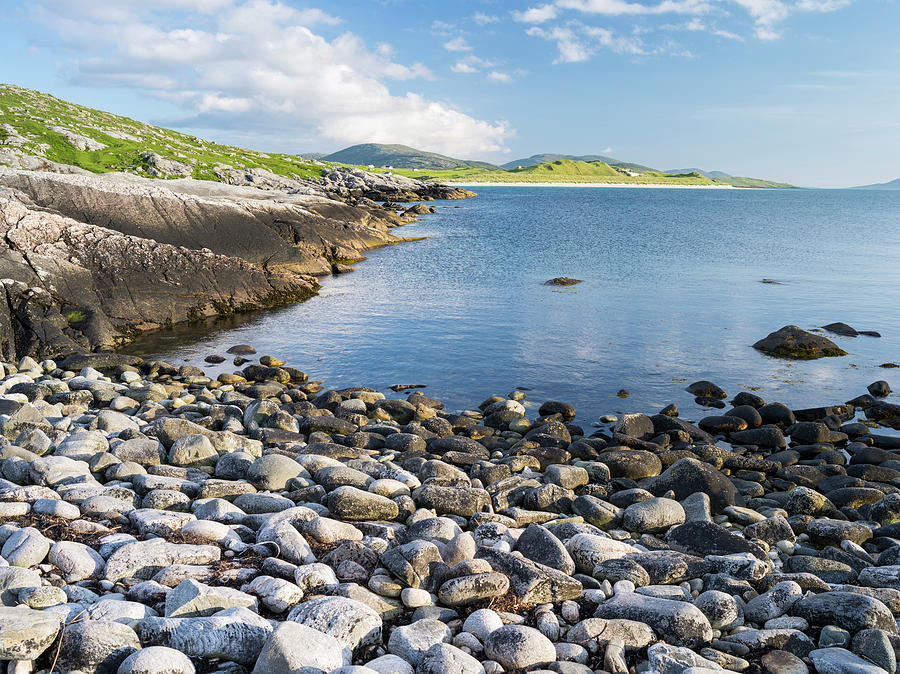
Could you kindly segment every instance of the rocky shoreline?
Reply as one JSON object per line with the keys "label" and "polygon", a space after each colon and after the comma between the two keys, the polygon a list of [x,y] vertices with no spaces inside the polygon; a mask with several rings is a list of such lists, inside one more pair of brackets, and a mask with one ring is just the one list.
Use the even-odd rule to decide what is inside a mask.
{"label": "rocky shoreline", "polygon": [[[3,363],[0,393],[0,656],[10,672],[110,672],[121,674],[217,672],[374,674],[498,674],[505,672],[708,674],[712,672],[894,673],[900,641],[900,438],[878,428],[900,425],[900,406],[888,401],[890,385],[877,381],[855,400],[801,411],[740,391],[714,416],[687,422],[672,405],[654,414],[609,418],[594,432],[572,424],[577,410],[561,401],[530,402],[521,391],[490,397],[472,410],[453,412],[418,390],[390,398],[370,388],[326,390],[301,371],[239,344],[228,351],[239,369],[211,380],[199,368],[112,354],[81,354],[57,361]],[[726,401],[730,396],[712,382],[695,382],[687,390],[704,399]]]}
{"label": "rocky shoreline", "polygon": [[0,357],[15,361],[24,356],[57,357],[81,351],[118,348],[141,332],[214,315],[278,306],[306,299],[318,291],[317,277],[350,270],[346,264],[364,259],[367,250],[404,241],[390,231],[431,210],[427,206],[401,207],[398,202],[471,197],[466,190],[348,168],[331,170],[319,181],[290,179],[259,169],[222,174],[223,183],[189,179],[155,180],[127,174],[89,174],[73,167],[36,163],[32,167],[46,170],[17,170],[0,166],[0,274],[5,302],[0,302]]}

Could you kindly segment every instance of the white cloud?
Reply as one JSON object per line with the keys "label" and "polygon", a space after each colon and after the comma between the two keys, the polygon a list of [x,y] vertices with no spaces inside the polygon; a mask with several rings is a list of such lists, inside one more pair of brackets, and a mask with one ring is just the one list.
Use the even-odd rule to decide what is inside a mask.
{"label": "white cloud", "polygon": [[479,72],[484,68],[492,68],[495,64],[495,62],[481,58],[473,54],[468,54],[455,63],[450,69],[454,72],[464,74],[471,74]]}
{"label": "white cloud", "polygon": [[512,16],[517,21],[526,23],[539,24],[556,18],[558,14],[558,9],[552,4],[546,4],[534,7],[522,11],[513,11]]}
{"label": "white cloud", "polygon": [[[141,89],[184,110],[180,123],[184,127],[210,129],[265,141],[270,148],[291,152],[300,144],[378,142],[407,144],[445,153],[466,155],[503,150],[504,141],[512,133],[507,123],[480,120],[443,101],[430,100],[411,90],[391,91],[388,82],[431,77],[430,71],[421,63],[402,63],[394,60],[390,46],[380,45],[371,50],[358,36],[348,32],[329,39],[311,29],[315,24],[334,25],[337,20],[318,10],[298,10],[274,0],[155,0],[152,10],[136,0],[120,0],[112,10],[86,0],[39,0],[33,8],[38,19],[72,49],[72,60],[64,65],[78,84],[106,86],[112,82]],[[192,13],[156,12],[156,8],[175,9],[190,7]]]}
{"label": "white cloud", "polygon": [[482,12],[478,12],[471,17],[478,25],[482,26],[499,22],[500,20],[499,16],[489,15]]}
{"label": "white cloud", "polygon": [[825,12],[829,12],[836,11],[852,4],[853,0],[800,0],[797,4],[797,8],[802,11]]}
{"label": "white cloud", "polygon": [[431,25],[431,30],[432,34],[439,35],[448,35],[455,30],[455,25],[442,21],[438,20],[434,20]]}
{"label": "white cloud", "polygon": [[500,62],[479,57],[473,54],[467,54],[455,63],[451,68],[452,71],[459,74],[476,74],[485,71],[489,71],[486,77],[488,81],[504,83],[510,83],[518,76],[526,74],[526,71],[519,69],[512,71],[498,70],[497,67]]}
{"label": "white cloud", "polygon": [[558,50],[558,56],[554,63],[575,63],[587,61],[595,54],[598,48],[607,48],[617,53],[636,55],[645,55],[652,52],[645,49],[641,39],[633,36],[627,37],[617,36],[609,29],[585,25],[578,22],[570,22],[564,26],[557,26],[546,29],[534,25],[526,31],[528,35],[555,42]]}
{"label": "white cloud", "polygon": [[574,63],[586,61],[591,57],[593,53],[576,34],[572,29],[557,27],[546,30],[537,26],[533,26],[526,31],[527,35],[550,41],[555,41],[559,55],[554,63]]}
{"label": "white cloud", "polygon": [[467,43],[466,38],[459,36],[444,43],[444,48],[449,51],[454,52],[469,51],[473,48]]}
{"label": "white cloud", "polygon": [[471,61],[464,59],[455,63],[451,68],[452,72],[463,74],[473,74],[479,72],[479,67]]}
{"label": "white cloud", "polygon": [[743,42],[745,38],[740,35],[730,31],[719,29],[712,29],[709,34],[727,39],[739,41]]}
{"label": "white cloud", "polygon": [[740,41],[744,41],[744,38],[735,33],[717,28],[713,25],[709,25],[703,20],[698,17],[694,17],[687,22],[675,24],[665,24],[659,27],[663,30],[674,31],[701,32],[707,32],[711,35],[728,39]]}

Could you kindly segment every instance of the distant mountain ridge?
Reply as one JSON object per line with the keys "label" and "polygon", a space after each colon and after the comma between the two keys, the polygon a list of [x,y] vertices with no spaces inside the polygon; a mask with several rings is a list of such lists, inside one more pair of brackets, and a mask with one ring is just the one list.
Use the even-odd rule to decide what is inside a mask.
{"label": "distant mountain ridge", "polygon": [[854,187],[850,189],[862,189],[885,190],[900,190],[900,178],[888,182]]}
{"label": "distant mountain ridge", "polygon": [[[495,170],[499,167],[487,162],[462,160],[436,153],[419,150],[405,145],[391,144],[365,143],[352,146],[330,154],[316,156],[318,160],[323,161],[365,166],[390,167],[406,169],[449,170],[469,168],[476,168]],[[311,153],[303,156],[312,157],[319,153]]]}
{"label": "distant mountain ridge", "polygon": [[709,178],[718,179],[727,179],[736,177],[737,176],[716,170],[708,171],[703,169],[695,168],[685,168],[683,169],[679,169],[667,170],[666,173],[674,174],[676,175],[681,174],[698,173]]}

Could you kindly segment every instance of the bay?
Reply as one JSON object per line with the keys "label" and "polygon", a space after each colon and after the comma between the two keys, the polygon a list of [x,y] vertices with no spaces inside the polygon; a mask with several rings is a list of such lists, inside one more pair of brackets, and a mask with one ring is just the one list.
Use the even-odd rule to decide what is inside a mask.
{"label": "bay", "polygon": [[[683,389],[691,381],[710,378],[732,395],[743,389],[798,407],[837,403],[863,393],[870,382],[884,378],[900,389],[900,378],[879,364],[900,361],[900,193],[858,190],[714,190],[527,187],[478,187],[477,199],[434,203],[439,212],[396,231],[400,235],[430,238],[374,251],[352,274],[324,279],[320,296],[296,306],[205,324],[179,327],[139,339],[128,350],[142,355],[198,364],[212,374],[235,369],[229,362],[217,367],[202,363],[203,357],[242,342],[282,359],[333,389],[360,384],[383,390],[394,384],[425,384],[425,393],[445,401],[451,409],[471,408],[490,395],[526,387],[529,401],[564,400],[577,406],[579,423],[592,423],[602,415],[633,411],[652,412],[673,401],[693,419],[706,414]],[[837,321],[881,333],[883,338],[830,336],[849,356],[802,362],[773,359],[750,348],[756,340],[789,323],[808,329]],[[568,275],[584,281],[568,289],[545,286],[544,280]],[[616,397],[621,388],[629,390],[629,398]]]}

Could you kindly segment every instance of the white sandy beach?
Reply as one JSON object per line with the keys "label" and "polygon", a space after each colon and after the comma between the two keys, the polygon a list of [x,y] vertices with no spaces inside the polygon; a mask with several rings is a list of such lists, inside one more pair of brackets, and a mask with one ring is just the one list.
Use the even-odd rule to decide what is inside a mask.
{"label": "white sandy beach", "polygon": [[742,189],[731,185],[696,185],[674,184],[648,184],[626,183],[586,183],[564,182],[445,182],[444,184],[457,187],[492,187],[496,186],[505,187],[556,187],[611,188],[641,188],[664,189]]}

